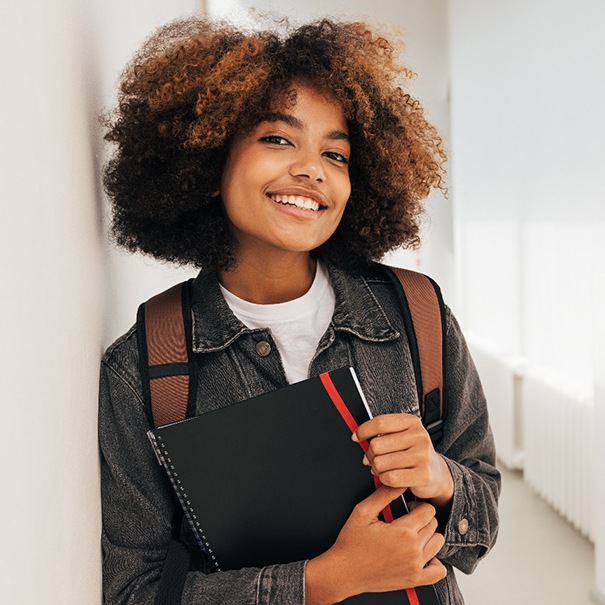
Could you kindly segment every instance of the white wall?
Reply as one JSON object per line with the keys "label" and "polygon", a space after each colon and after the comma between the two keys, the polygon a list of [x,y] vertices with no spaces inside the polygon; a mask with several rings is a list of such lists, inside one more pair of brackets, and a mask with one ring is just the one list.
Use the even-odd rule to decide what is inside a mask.
{"label": "white wall", "polygon": [[[605,517],[602,513],[605,500],[605,454],[601,450],[595,462],[595,470],[596,474],[593,501],[594,510],[598,511],[595,517],[595,585],[594,594],[600,604],[605,605]],[[595,380],[595,410],[594,435],[595,443],[602,443],[605,423],[605,316],[602,311],[602,304],[599,310],[595,304],[593,319],[594,324],[593,341],[594,360],[593,364]],[[605,301],[605,270],[594,274],[592,297],[597,301]],[[605,260],[605,237],[601,237],[596,247],[597,252],[601,258]]]}
{"label": "white wall", "polygon": [[[460,298],[464,326],[512,353],[523,355],[530,364],[547,368],[589,396],[598,388],[595,424],[603,417],[603,353],[594,346],[595,334],[603,334],[602,285],[599,296],[595,296],[597,277],[605,275],[605,196],[601,182],[605,160],[605,80],[602,67],[605,56],[605,4],[599,0],[581,0],[572,3],[559,0],[514,0],[496,3],[479,0],[450,0],[450,19],[452,102],[453,186],[456,204],[454,221]],[[596,541],[597,562],[596,583],[602,595],[605,582],[605,536],[602,525]],[[605,482],[602,450],[596,449],[595,491]],[[595,510],[603,510],[601,498]]]}
{"label": "white wall", "polygon": [[[601,69],[605,46],[600,32],[605,20],[603,3],[597,0],[582,0],[575,3],[547,0],[488,3],[477,0],[451,0],[451,24],[453,187],[456,198],[456,224],[466,325],[485,334],[580,380],[591,380],[590,340],[591,274],[603,266],[591,248],[605,217],[604,195],[599,183],[604,157],[605,122],[602,113],[605,90]],[[575,328],[559,333],[551,328],[572,314]]]}
{"label": "white wall", "polygon": [[99,357],[112,335],[104,319],[105,310],[116,302],[107,290],[112,263],[107,260],[102,202],[98,185],[99,133],[95,115],[103,103],[123,62],[151,27],[176,15],[175,10],[194,11],[196,2],[131,1],[123,5],[116,0],[93,5],[75,0],[58,0],[54,2],[5,0],[0,7],[0,54],[2,65],[0,176],[2,215],[0,222],[0,246],[3,295],[0,315],[2,403],[0,430],[2,453],[0,515],[0,602],[21,605],[55,603],[78,605],[100,603],[100,518],[96,421]]}
{"label": "white wall", "polygon": [[[403,63],[415,71],[419,77],[413,82],[411,92],[421,100],[426,110],[429,120],[437,126],[444,137],[448,148],[449,128],[447,8],[447,0],[332,0],[328,6],[324,0],[310,0],[306,2],[291,3],[286,7],[281,0],[206,0],[207,13],[214,18],[226,18],[234,22],[256,26],[260,20],[255,15],[282,16],[287,15],[292,23],[300,23],[323,17],[327,15],[345,20],[363,19],[386,29],[387,34],[402,32],[406,47],[402,59]],[[420,250],[411,252],[398,251],[387,258],[386,262],[419,270],[431,275],[439,282],[449,303],[455,304],[452,211],[452,199],[446,200],[438,191],[429,198],[427,205],[427,219],[423,228],[423,245]]]}
{"label": "white wall", "polygon": [[[200,9],[200,0],[172,0],[168,3],[161,0],[104,0],[88,4],[88,18],[94,25],[90,33],[98,74],[98,93],[95,98],[95,110],[99,114],[115,105],[117,97],[117,83],[120,72],[144,40],[158,27],[178,17],[192,14]],[[112,245],[108,248],[106,259],[108,276],[105,300],[105,318],[103,345],[106,346],[130,328],[135,320],[138,305],[152,295],[196,273],[190,269],[179,269],[140,255],[133,255]],[[99,172],[110,151],[101,141],[102,134],[97,132],[96,140]],[[109,215],[108,205],[104,199],[103,206],[104,222],[108,231]]]}
{"label": "white wall", "polygon": [[16,1],[2,4],[0,23],[0,55],[3,59],[1,180],[3,206],[0,241],[3,294],[0,332],[2,336],[2,422],[0,426],[3,458],[0,515],[2,546],[0,550],[0,603],[96,603],[100,598],[98,470],[96,438],[96,389],[102,317],[102,289],[105,279],[91,145],[92,126],[83,51],[83,31],[72,26],[82,20],[76,1],[20,3]]}

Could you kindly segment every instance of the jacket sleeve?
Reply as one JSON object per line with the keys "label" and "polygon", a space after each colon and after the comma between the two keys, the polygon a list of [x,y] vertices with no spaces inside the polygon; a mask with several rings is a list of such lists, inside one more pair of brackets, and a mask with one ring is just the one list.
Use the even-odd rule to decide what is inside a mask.
{"label": "jacket sleeve", "polygon": [[443,439],[436,449],[443,456],[451,471],[454,481],[454,494],[450,514],[444,531],[445,544],[438,558],[468,574],[474,570],[480,559],[484,557],[495,543],[498,530],[498,514],[497,505],[501,484],[500,474],[495,467],[496,459],[493,436],[489,425],[487,405],[478,375],[458,323],[448,308],[446,318],[446,354],[444,370],[444,386],[447,399]]}
{"label": "jacket sleeve", "polygon": [[[123,343],[120,355],[115,349],[104,356],[101,367],[99,414],[99,431],[101,454],[101,480],[103,515],[103,530],[102,534],[104,603],[112,605],[127,604],[145,605],[154,603],[167,550],[172,534],[173,503],[170,482],[158,463],[145,433],[149,428],[142,402],[140,380],[129,368],[135,366],[127,360],[136,356],[132,341]],[[182,599],[183,605],[203,604],[264,605],[275,604],[302,605],[304,601],[304,561],[258,569],[253,568],[207,574],[197,571],[188,571]],[[124,355],[124,347],[131,353]]]}

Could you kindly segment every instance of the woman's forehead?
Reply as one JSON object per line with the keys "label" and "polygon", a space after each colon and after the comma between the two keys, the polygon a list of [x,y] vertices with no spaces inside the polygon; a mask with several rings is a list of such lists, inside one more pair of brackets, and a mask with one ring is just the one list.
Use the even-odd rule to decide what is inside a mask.
{"label": "woman's forehead", "polygon": [[263,124],[275,122],[282,122],[294,127],[300,127],[302,122],[309,123],[320,117],[324,119],[329,115],[331,124],[329,130],[339,134],[330,138],[341,138],[349,142],[349,128],[350,120],[340,100],[326,87],[307,79],[293,79],[282,85],[277,83],[271,87],[266,97],[253,113],[244,112],[234,129],[227,146],[230,147],[232,139],[240,139],[251,135]]}
{"label": "woman's forehead", "polygon": [[298,113],[310,110],[328,112],[334,115],[339,115],[344,123],[346,123],[345,113],[342,105],[334,94],[327,90],[312,83],[293,81],[289,86],[285,93],[275,98],[271,99],[269,110],[267,116],[268,120],[272,116],[294,116]]}

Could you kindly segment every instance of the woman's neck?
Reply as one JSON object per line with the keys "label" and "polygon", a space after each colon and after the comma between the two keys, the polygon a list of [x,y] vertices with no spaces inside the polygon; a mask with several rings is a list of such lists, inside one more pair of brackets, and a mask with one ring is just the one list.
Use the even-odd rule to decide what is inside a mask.
{"label": "woman's neck", "polygon": [[219,280],[222,285],[233,294],[245,300],[258,304],[275,304],[289,301],[302,296],[309,290],[315,277],[316,261],[309,255],[289,255],[276,259],[240,260],[234,270],[219,272]]}

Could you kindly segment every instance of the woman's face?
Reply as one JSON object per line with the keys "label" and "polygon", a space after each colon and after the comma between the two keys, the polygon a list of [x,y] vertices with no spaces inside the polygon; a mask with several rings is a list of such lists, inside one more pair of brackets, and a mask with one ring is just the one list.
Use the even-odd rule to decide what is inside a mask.
{"label": "woman's face", "polygon": [[305,85],[295,85],[296,103],[287,109],[277,109],[248,134],[233,138],[221,179],[220,193],[228,220],[239,245],[237,250],[239,261],[254,255],[269,261],[273,255],[285,252],[307,253],[324,243],[334,232],[340,221],[351,191],[348,167],[348,162],[351,152],[347,123],[341,106],[334,100]]}

